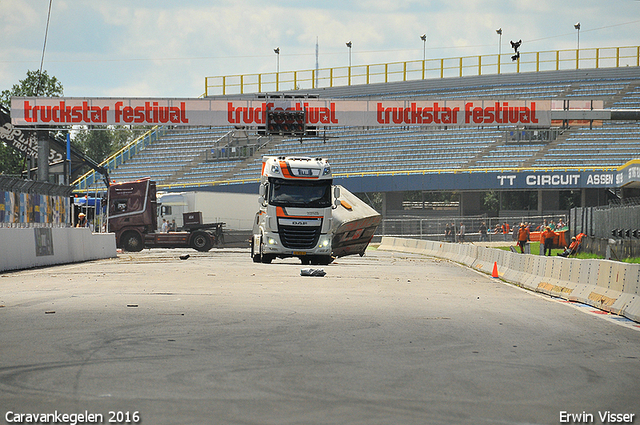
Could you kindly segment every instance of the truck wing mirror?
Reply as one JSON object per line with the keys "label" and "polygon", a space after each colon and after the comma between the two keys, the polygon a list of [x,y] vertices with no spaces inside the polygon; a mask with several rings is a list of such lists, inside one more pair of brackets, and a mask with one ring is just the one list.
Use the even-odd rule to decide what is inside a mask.
{"label": "truck wing mirror", "polygon": [[334,209],[340,206],[341,205],[340,196],[341,195],[339,186],[338,188],[336,185],[333,189],[333,194],[334,200],[333,207]]}
{"label": "truck wing mirror", "polygon": [[259,196],[258,201],[258,203],[262,206],[266,205],[265,204],[265,198],[263,196]]}

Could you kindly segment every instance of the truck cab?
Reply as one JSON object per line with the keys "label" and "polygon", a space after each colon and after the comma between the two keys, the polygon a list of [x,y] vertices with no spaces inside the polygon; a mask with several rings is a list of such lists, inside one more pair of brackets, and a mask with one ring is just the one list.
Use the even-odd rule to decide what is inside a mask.
{"label": "truck cab", "polygon": [[274,258],[298,257],[303,264],[329,264],[333,261],[331,240],[333,198],[339,198],[339,193],[334,193],[333,182],[330,165],[326,159],[305,157],[280,157],[264,156],[263,160],[259,194],[259,209],[254,220],[251,253],[254,262],[270,263]]}
{"label": "truck cab", "polygon": [[156,184],[147,177],[136,181],[113,184],[108,189],[108,225],[109,231],[115,233],[117,246],[127,251],[137,252],[145,248],[184,248],[189,247],[202,252],[209,251],[221,235],[221,226],[225,223],[202,224],[201,212],[184,213],[185,217],[199,218],[189,225],[185,223],[186,231],[163,233],[157,231],[157,209]]}

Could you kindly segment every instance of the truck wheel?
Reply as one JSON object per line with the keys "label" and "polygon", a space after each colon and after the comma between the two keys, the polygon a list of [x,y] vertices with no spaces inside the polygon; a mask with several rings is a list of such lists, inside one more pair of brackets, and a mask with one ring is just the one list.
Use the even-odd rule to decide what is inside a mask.
{"label": "truck wheel", "polygon": [[202,252],[206,252],[210,250],[213,246],[213,242],[209,234],[205,232],[197,232],[192,236],[191,243],[192,247],[198,251]]}
{"label": "truck wheel", "polygon": [[260,254],[261,262],[265,264],[269,264],[272,262],[273,258],[273,256],[271,255],[267,255],[263,253],[263,245],[261,240],[260,247]]}
{"label": "truck wheel", "polygon": [[122,246],[125,251],[133,252],[137,252],[141,251],[144,247],[144,243],[142,239],[141,235],[136,232],[126,232],[122,237]]}

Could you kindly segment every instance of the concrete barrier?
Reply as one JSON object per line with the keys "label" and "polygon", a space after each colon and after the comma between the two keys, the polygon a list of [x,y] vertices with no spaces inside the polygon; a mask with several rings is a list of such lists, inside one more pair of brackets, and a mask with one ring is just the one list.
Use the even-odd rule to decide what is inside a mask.
{"label": "concrete barrier", "polygon": [[528,289],[571,301],[580,302],[640,322],[640,264],[629,264],[604,260],[583,260],[518,254],[512,252],[467,244],[425,241],[412,241],[399,238],[383,237],[379,250],[402,251],[449,259],[488,274],[492,274],[494,262],[498,267],[498,274],[501,279]]}
{"label": "concrete barrier", "polygon": [[87,228],[53,228],[0,228],[0,271],[26,269],[30,268],[116,257],[115,234],[94,234]]}

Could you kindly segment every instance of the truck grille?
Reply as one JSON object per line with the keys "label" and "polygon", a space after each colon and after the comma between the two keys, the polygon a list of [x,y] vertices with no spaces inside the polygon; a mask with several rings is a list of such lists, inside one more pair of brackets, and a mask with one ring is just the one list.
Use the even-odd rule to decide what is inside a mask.
{"label": "truck grille", "polygon": [[280,238],[284,248],[305,250],[308,249],[312,249],[317,245],[321,231],[321,227],[284,226],[279,227]]}

